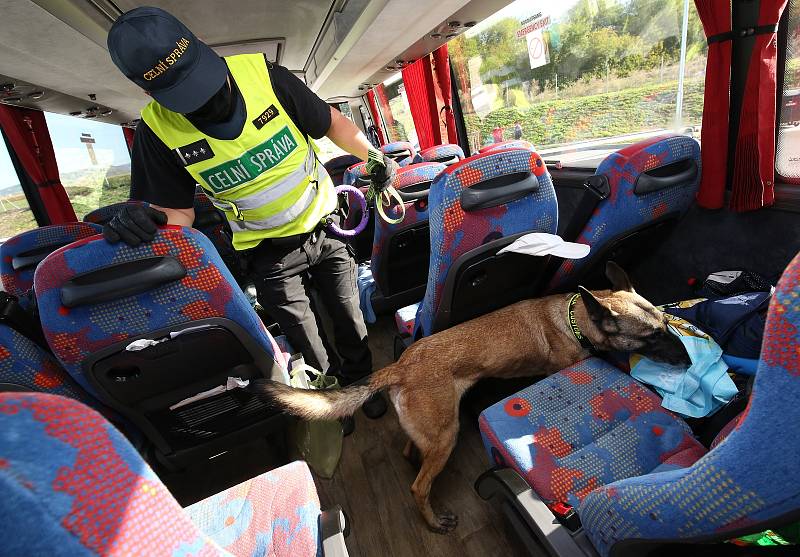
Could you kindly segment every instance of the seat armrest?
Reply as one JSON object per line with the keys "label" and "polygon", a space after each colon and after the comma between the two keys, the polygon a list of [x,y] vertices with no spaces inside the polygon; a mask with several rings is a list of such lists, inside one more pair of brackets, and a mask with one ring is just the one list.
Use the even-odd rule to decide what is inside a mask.
{"label": "seat armrest", "polygon": [[324,557],[350,557],[345,543],[346,521],[342,508],[338,505],[330,509],[322,512],[320,516],[320,535]]}
{"label": "seat armrest", "polygon": [[597,553],[582,529],[572,532],[557,521],[553,513],[517,472],[510,468],[491,469],[483,474],[475,481],[475,491],[485,500],[497,499],[511,513],[510,518],[515,529],[524,528],[526,532],[518,532],[524,541],[532,536],[554,557],[598,557]]}

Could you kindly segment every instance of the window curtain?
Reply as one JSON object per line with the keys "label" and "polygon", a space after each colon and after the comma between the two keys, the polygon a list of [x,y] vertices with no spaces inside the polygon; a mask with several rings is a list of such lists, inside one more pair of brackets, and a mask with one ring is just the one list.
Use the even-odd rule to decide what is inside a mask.
{"label": "window curtain", "polygon": [[122,127],[122,129],[129,153],[132,153],[133,145],[135,134],[135,129],[127,127]]}
{"label": "window curtain", "polygon": [[76,215],[61,182],[55,154],[43,112],[5,105],[0,105],[0,125],[26,173],[36,186],[43,205],[51,223],[55,224],[77,221]]}
{"label": "window curtain", "polygon": [[756,38],[749,65],[736,146],[732,182],[731,209],[737,211],[749,211],[772,205],[774,201],[776,105],[777,25],[788,0],[761,0]]}
{"label": "window curtain", "polygon": [[402,138],[395,137],[395,130],[396,126],[392,111],[386,94],[386,90],[384,84],[380,84],[375,88],[376,98],[385,127],[386,135],[386,143],[400,140]]}
{"label": "window curtain", "polygon": [[408,101],[418,139],[420,149],[424,149],[441,144],[441,133],[439,125],[437,104],[430,56],[426,55],[403,69],[402,75]]}
{"label": "window curtain", "polygon": [[[724,201],[727,166],[729,124],[730,76],[732,44],[730,40],[710,42],[708,49],[701,134],[702,177],[696,202],[702,207],[712,209],[722,208]],[[731,31],[731,15],[730,0],[695,0],[695,4],[703,26],[706,37],[714,37]]]}
{"label": "window curtain", "polygon": [[433,57],[436,76],[444,105],[443,110],[449,144],[458,144],[458,138],[455,119],[452,107],[452,93],[450,68],[447,44],[444,44],[433,53]]}
{"label": "window curtain", "polygon": [[367,95],[371,116],[379,137],[379,141],[382,145],[387,143],[384,133],[376,100],[375,90],[373,89],[368,91]]}

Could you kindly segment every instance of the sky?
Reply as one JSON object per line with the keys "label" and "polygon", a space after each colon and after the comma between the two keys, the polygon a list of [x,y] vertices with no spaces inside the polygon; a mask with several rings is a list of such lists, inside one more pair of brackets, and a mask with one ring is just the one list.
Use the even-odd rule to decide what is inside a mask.
{"label": "sky", "polygon": [[486,29],[498,21],[508,17],[512,17],[521,21],[537,13],[541,12],[545,16],[550,15],[555,21],[565,12],[579,2],[579,0],[562,0],[558,2],[554,2],[546,0],[517,0],[503,8],[471,29],[466,31],[466,36],[470,37]]}
{"label": "sky", "polygon": [[[65,173],[92,167],[86,145],[80,142],[81,133],[90,133],[96,142],[93,146],[100,166],[110,166],[130,163],[130,159],[122,130],[119,126],[52,113],[44,113],[56,154],[59,171]],[[19,180],[16,174],[3,142],[0,142],[0,189],[18,184]]]}

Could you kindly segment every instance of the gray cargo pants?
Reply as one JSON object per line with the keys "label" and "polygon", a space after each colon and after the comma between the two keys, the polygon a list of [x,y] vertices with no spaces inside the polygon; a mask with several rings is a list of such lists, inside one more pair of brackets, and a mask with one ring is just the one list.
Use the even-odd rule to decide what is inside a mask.
{"label": "gray cargo pants", "polygon": [[[344,385],[368,375],[372,369],[372,358],[368,345],[367,332],[359,304],[359,294],[356,280],[357,270],[356,264],[346,244],[321,230],[312,234],[265,240],[247,253],[251,276],[256,286],[259,302],[269,315],[275,319],[295,350],[302,352],[306,363],[317,369],[339,374]],[[321,337],[320,322],[314,314],[307,290],[309,280],[316,289],[333,323],[334,344],[341,362],[340,368],[333,367]]]}

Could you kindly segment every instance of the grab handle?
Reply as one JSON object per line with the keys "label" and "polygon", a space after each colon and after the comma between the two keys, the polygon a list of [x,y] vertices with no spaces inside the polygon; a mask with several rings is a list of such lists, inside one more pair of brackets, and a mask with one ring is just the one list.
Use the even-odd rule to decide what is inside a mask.
{"label": "grab handle", "polygon": [[186,269],[176,258],[169,256],[160,256],[141,259],[108,266],[76,276],[64,284],[61,289],[61,301],[63,306],[71,308],[90,303],[94,304],[136,295],[162,285],[182,279],[186,276]]}
{"label": "grab handle", "polygon": [[634,193],[638,195],[650,193],[671,187],[693,183],[697,177],[699,170],[697,163],[694,159],[686,159],[641,174],[637,179],[634,186]]}
{"label": "grab handle", "polygon": [[538,190],[539,183],[536,177],[530,172],[518,172],[493,178],[464,189],[461,193],[460,200],[461,206],[464,211],[472,211],[494,207],[519,199],[530,193]]}

